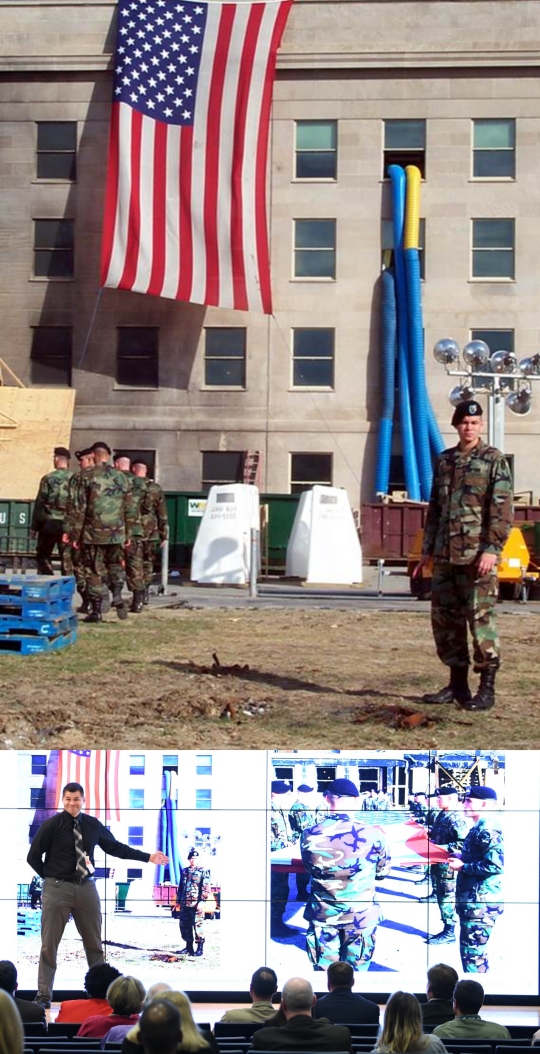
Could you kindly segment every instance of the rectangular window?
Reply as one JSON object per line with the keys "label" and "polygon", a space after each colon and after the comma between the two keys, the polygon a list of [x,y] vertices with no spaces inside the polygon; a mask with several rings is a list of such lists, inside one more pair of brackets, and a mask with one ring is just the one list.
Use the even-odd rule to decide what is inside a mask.
{"label": "rectangular window", "polygon": [[488,280],[493,279],[514,279],[515,268],[514,259],[514,219],[473,219],[472,224],[472,277]]}
{"label": "rectangular window", "polygon": [[212,808],[211,793],[211,789],[203,789],[201,790],[196,790],[196,809],[204,809],[208,810]]}
{"label": "rectangular window", "polygon": [[[394,265],[394,249],[393,226],[392,220],[387,219],[383,219],[381,226],[381,268],[384,270]],[[419,244],[418,248],[419,252],[420,274],[421,279],[425,281],[425,260],[426,230],[426,221],[422,217],[419,222]]]}
{"label": "rectangular window", "polygon": [[393,163],[401,166],[414,165],[418,167],[423,178],[425,178],[426,126],[426,120],[391,119],[384,122],[384,150],[383,177],[388,179],[388,167]]}
{"label": "rectangular window", "polygon": [[137,448],[130,448],[122,446],[122,452],[131,459],[132,462],[140,460],[148,466],[148,477],[154,479],[155,479],[156,462],[156,450]]}
{"label": "rectangular window", "polygon": [[55,386],[60,387],[71,386],[72,356],[72,328],[64,326],[37,326],[32,328],[32,339],[30,357],[30,375],[31,383],[41,386]]}
{"label": "rectangular window", "polygon": [[31,760],[31,775],[46,775],[47,767],[47,757],[43,753],[38,755],[32,755]]}
{"label": "rectangular window", "polygon": [[505,330],[497,329],[471,329],[471,340],[480,340],[485,342],[488,346],[492,354],[498,350],[502,350],[510,352],[514,352],[514,330],[510,329]]}
{"label": "rectangular window", "polygon": [[178,754],[164,754],[163,757],[163,770],[173,770],[178,771]]}
{"label": "rectangular window", "polygon": [[296,121],[295,179],[322,179],[335,180],[337,176],[337,120],[319,121]]}
{"label": "rectangular window", "polygon": [[44,786],[39,788],[30,788],[30,807],[33,809],[44,809],[46,803],[45,790]]}
{"label": "rectangular window", "polygon": [[332,453],[291,453],[291,474],[290,493],[299,493],[315,485],[332,485]]}
{"label": "rectangular window", "polygon": [[212,775],[212,755],[208,754],[196,754],[196,775]]}
{"label": "rectangular window", "polygon": [[145,755],[130,755],[129,759],[130,763],[129,771],[130,775],[145,775]]}
{"label": "rectangular window", "polygon": [[72,279],[74,275],[74,219],[34,219],[34,276],[52,279]]}
{"label": "rectangular window", "polygon": [[473,123],[473,177],[480,179],[515,179],[515,119],[475,119]]}
{"label": "rectangular window", "polygon": [[143,844],[143,836],[144,830],[142,826],[128,826],[128,845],[137,848],[142,848]]}
{"label": "rectangular window", "polygon": [[213,485],[224,483],[240,483],[243,479],[243,469],[245,457],[244,452],[222,451],[202,452],[202,472],[201,489],[207,491]]}
{"label": "rectangular window", "polygon": [[77,123],[69,121],[61,122],[37,122],[37,179],[75,182],[76,176]]}
{"label": "rectangular window", "polygon": [[334,382],[334,353],[335,331],[329,328],[301,328],[293,330],[293,387],[318,387],[333,388]]}
{"label": "rectangular window", "polygon": [[117,331],[117,348],[116,383],[121,386],[149,388],[159,388],[159,329],[155,327],[119,327]]}
{"label": "rectangular window", "polygon": [[127,868],[127,879],[129,880],[142,879],[143,875],[142,868]]}
{"label": "rectangular window", "polygon": [[294,221],[294,278],[328,278],[335,279],[336,273],[336,219],[303,219]]}
{"label": "rectangular window", "polygon": [[144,789],[129,789],[129,808],[134,810],[137,809],[144,809]]}
{"label": "rectangular window", "polygon": [[228,386],[245,388],[246,378],[246,328],[206,328],[205,333],[205,385],[223,387]]}

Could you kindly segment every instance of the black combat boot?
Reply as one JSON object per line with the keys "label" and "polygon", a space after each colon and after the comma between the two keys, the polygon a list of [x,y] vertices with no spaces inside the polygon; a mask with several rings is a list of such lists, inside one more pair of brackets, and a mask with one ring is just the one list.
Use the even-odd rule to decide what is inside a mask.
{"label": "black combat boot", "polygon": [[495,679],[497,672],[498,664],[493,664],[480,670],[480,683],[478,691],[473,698],[461,703],[462,708],[471,711],[476,711],[487,710],[491,708],[495,705]]}
{"label": "black combat boot", "polygon": [[193,953],[197,957],[202,957],[203,953],[204,939],[201,939],[197,940],[197,950]]}
{"label": "black combat boot", "polygon": [[80,593],[81,597],[81,604],[77,609],[77,613],[86,615],[90,614],[92,609],[91,600],[87,590],[85,590]]}
{"label": "black combat boot", "polygon": [[445,923],[443,929],[439,934],[432,936],[428,936],[427,941],[430,945],[436,945],[449,943],[453,943],[455,940],[455,925]]}
{"label": "black combat boot", "polygon": [[144,590],[143,601],[143,603],[145,606],[149,604],[149,586],[146,586]]}
{"label": "black combat boot", "polygon": [[425,896],[417,899],[419,903],[426,903],[431,902],[436,900],[436,895],[433,890],[432,892]]}
{"label": "black combat boot", "polygon": [[102,621],[102,604],[101,597],[92,597],[90,600],[90,611],[85,620],[88,623],[97,623]]}
{"label": "black combat boot", "polygon": [[116,583],[113,587],[111,604],[116,610],[118,618],[123,619],[127,618],[128,614],[127,607],[122,598],[122,583]]}
{"label": "black combat boot", "polygon": [[130,609],[132,613],[141,613],[143,609],[144,599],[143,601],[144,594],[144,590],[135,590],[133,593],[131,607]]}
{"label": "black combat boot", "polygon": [[422,698],[423,703],[437,704],[450,703],[455,701],[461,705],[471,701],[471,693],[468,684],[468,666],[450,666],[450,681],[448,685],[436,693],[426,693]]}
{"label": "black combat boot", "polygon": [[190,955],[195,955],[194,947],[192,942],[186,941],[186,945],[185,948],[179,950],[178,954],[183,955],[187,954]]}

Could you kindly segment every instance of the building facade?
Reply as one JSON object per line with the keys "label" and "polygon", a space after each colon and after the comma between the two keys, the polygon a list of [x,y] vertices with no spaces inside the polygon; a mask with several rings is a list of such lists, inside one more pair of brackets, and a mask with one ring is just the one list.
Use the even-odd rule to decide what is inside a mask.
{"label": "building facade", "polygon": [[[538,296],[540,196],[537,168],[540,155],[540,1],[520,0],[295,0],[279,55],[272,114],[269,173],[269,206],[274,316],[209,308],[107,289],[99,295],[100,248],[115,34],[114,0],[0,0],[0,128],[2,357],[25,384],[73,384],[77,393],[72,443],[78,447],[99,436],[124,449],[146,453],[166,490],[198,490],[211,483],[241,479],[245,451],[261,451],[261,487],[268,492],[289,492],[317,482],[346,487],[354,507],[374,497],[374,466],[380,405],[379,290],[381,269],[392,257],[388,163],[417,163],[422,170],[423,297],[428,388],[445,441],[453,442],[447,394],[452,384],[429,350],[444,335],[465,344],[473,335],[487,338],[492,350],[514,348],[519,359],[539,350]],[[506,414],[506,452],[514,455],[516,490],[540,491],[534,448],[540,426],[540,391],[528,417]],[[396,434],[391,482],[399,489],[403,482]]]}

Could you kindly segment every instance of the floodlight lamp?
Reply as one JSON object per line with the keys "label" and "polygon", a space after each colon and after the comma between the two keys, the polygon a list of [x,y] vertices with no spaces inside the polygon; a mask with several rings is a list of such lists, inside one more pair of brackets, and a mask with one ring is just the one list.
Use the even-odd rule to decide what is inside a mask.
{"label": "floodlight lamp", "polygon": [[518,392],[511,392],[506,398],[506,404],[511,411],[517,415],[525,415],[529,413],[531,409],[532,398],[532,394],[530,390],[525,387]]}
{"label": "floodlight lamp", "polygon": [[472,340],[463,347],[463,358],[466,364],[474,370],[481,370],[487,366],[489,362],[491,353],[488,345],[484,341],[478,340]]}
{"label": "floodlight lamp", "polygon": [[456,341],[450,338],[443,338],[436,343],[434,347],[433,352],[436,361],[447,367],[456,364],[459,359],[459,346]]}
{"label": "floodlight lamp", "polygon": [[475,399],[475,392],[473,388],[468,385],[458,385],[451,389],[448,397],[451,405],[455,407],[464,401],[470,401]]}
{"label": "floodlight lamp", "polygon": [[527,376],[536,376],[540,375],[540,353],[536,353],[535,355],[520,360],[519,365],[521,372]]}
{"label": "floodlight lamp", "polygon": [[493,372],[498,374],[511,373],[515,372],[517,368],[517,359],[514,352],[505,350],[500,350],[491,354],[490,363]]}

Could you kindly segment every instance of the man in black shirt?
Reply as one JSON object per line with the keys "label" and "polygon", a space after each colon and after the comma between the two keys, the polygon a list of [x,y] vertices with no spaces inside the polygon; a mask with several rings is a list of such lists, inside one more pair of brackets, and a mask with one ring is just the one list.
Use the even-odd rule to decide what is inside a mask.
{"label": "man in black shirt", "polygon": [[160,865],[168,862],[168,858],[159,851],[150,854],[130,847],[117,841],[98,819],[81,813],[84,803],[84,790],[79,783],[70,783],[63,788],[62,801],[64,811],[43,822],[31,843],[27,859],[30,865],[43,879],[42,912],[42,944],[38,975],[38,992],[34,1000],[46,1008],[51,1006],[58,947],[68,920],[71,914],[81,937],[89,968],[103,961],[103,951],[101,939],[101,905],[94,878],[94,850],[97,845],[107,854],[123,859],[137,860]]}
{"label": "man in black shirt", "polygon": [[327,969],[327,985],[329,994],[318,998],[311,1015],[316,1019],[326,1018],[332,1022],[340,1024],[370,1024],[377,1025],[379,1021],[380,1010],[377,1004],[352,991],[355,979],[353,967],[349,963],[341,962],[333,962]]}

